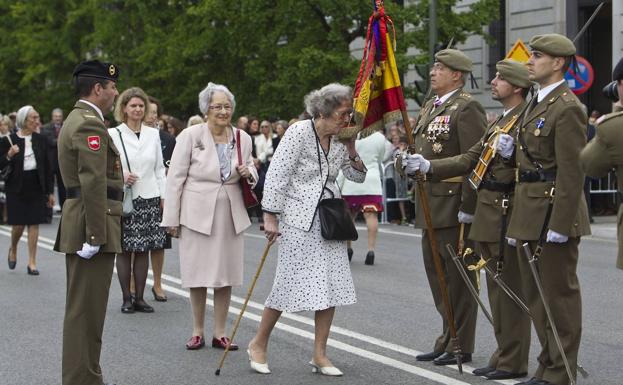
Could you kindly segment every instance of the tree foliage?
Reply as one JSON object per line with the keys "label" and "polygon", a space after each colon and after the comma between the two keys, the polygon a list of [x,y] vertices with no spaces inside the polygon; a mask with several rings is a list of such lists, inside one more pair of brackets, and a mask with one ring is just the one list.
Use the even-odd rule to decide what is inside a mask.
{"label": "tree foliage", "polygon": [[[163,101],[167,113],[184,118],[197,112],[197,94],[209,81],[226,84],[237,97],[237,113],[286,118],[298,115],[302,110],[302,98],[310,90],[331,82],[354,83],[359,63],[351,54],[350,44],[365,33],[373,2],[362,0],[116,0],[0,0],[0,14],[5,15],[0,26],[0,112],[14,110],[25,104],[33,104],[45,116],[54,107],[70,108],[74,100],[70,74],[77,63],[87,58],[96,58],[116,63],[121,70],[119,88],[138,86]],[[419,0],[405,7],[388,0],[385,7],[397,25],[397,57],[400,73],[411,63],[426,61],[425,55],[407,55],[407,48],[414,47],[426,54],[428,41],[428,0]],[[451,12],[458,0],[439,0],[439,40],[461,42],[473,34],[484,34],[483,29],[497,16],[499,4],[496,0],[480,0],[473,3],[467,12]]]}

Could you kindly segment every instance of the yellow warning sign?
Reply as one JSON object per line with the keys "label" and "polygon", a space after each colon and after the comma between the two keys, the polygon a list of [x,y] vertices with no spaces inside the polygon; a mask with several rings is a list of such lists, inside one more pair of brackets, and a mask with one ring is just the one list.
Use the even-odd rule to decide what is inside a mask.
{"label": "yellow warning sign", "polygon": [[510,50],[506,55],[506,59],[512,59],[519,62],[523,63],[527,62],[530,56],[530,52],[526,45],[525,45],[521,39],[518,39]]}

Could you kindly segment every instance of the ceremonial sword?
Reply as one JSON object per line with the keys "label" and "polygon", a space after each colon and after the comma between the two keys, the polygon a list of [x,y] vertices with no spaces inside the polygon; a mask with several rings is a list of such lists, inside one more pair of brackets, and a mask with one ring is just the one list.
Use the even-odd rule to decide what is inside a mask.
{"label": "ceremonial sword", "polygon": [[492,326],[494,326],[493,319],[490,313],[480,298],[478,292],[469,278],[466,271],[464,269],[459,257],[454,250],[451,244],[446,244],[446,248],[449,253],[468,289],[472,296],[478,304],[486,317],[488,319]]}

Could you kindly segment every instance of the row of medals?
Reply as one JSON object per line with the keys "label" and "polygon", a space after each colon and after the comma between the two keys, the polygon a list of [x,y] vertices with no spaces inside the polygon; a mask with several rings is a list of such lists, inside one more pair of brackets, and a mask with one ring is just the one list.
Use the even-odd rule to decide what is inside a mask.
{"label": "row of medals", "polygon": [[443,146],[440,140],[449,140],[450,122],[450,115],[444,116],[438,116],[434,118],[432,122],[428,125],[426,139],[428,142],[432,142],[432,149],[433,153],[438,154],[443,151]]}

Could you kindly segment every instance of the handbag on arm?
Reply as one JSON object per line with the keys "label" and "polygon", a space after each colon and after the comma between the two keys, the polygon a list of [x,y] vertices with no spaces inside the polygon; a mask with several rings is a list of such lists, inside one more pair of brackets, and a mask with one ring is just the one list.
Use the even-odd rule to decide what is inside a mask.
{"label": "handbag on arm", "polygon": [[[12,162],[8,162],[0,171],[0,181],[6,182],[11,174],[13,169],[13,165]],[[7,137],[11,148],[13,145],[10,135],[11,135],[10,133]]]}
{"label": "handbag on arm", "polygon": [[[347,204],[344,199],[335,197],[333,191],[325,186],[329,176],[325,181],[317,207],[321,228],[321,235],[326,240],[330,240],[345,241],[349,240],[354,241],[358,239],[358,234],[353,221],[350,215]],[[322,181],[322,167],[320,155],[320,145],[318,137],[316,133],[316,140],[321,179]],[[331,193],[331,198],[322,199],[325,189]]]}
{"label": "handbag on arm", "polygon": [[[132,189],[130,185],[124,184],[124,190],[123,188],[124,195],[122,207],[122,213],[123,217],[129,217],[134,210],[133,203],[133,198]],[[127,153],[122,136],[122,134],[118,128],[116,128],[120,139],[128,168],[128,172],[132,173],[131,172],[130,163],[128,158]]]}
{"label": "handbag on arm", "polygon": [[[250,182],[247,178],[243,178],[241,177],[239,181],[242,191],[244,204],[246,208],[250,208],[259,205],[257,197],[254,191],[252,190]],[[236,128],[236,144],[238,164],[243,165],[244,164],[242,159],[240,137],[240,130]]]}

